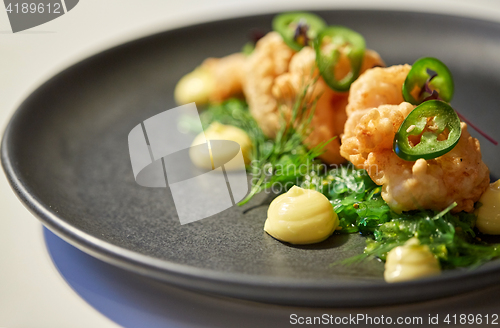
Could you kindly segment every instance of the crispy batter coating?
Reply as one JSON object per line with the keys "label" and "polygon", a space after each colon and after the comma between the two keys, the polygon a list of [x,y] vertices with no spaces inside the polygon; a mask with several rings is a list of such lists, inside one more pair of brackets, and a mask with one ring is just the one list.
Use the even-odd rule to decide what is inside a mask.
{"label": "crispy batter coating", "polygon": [[[318,70],[315,63],[315,51],[307,46],[297,53],[286,45],[279,33],[271,32],[259,40],[253,53],[248,57],[238,53],[221,58],[209,58],[200,66],[209,73],[213,81],[209,97],[209,101],[218,102],[244,93],[251,112],[266,135],[273,138],[280,127],[280,105],[283,113],[290,112],[296,97],[303,87],[319,76]],[[314,88],[309,90],[310,99],[318,98],[309,136],[304,142],[310,147],[314,147],[323,142],[337,137],[326,146],[325,152],[321,157],[326,163],[341,163],[346,161],[339,153],[340,143],[340,136],[343,132],[347,116],[345,110],[348,102],[349,92],[336,92],[329,88],[322,79],[318,78]],[[377,52],[367,49],[361,71],[363,72],[375,66],[385,66]],[[339,79],[350,71],[350,64],[348,60],[341,60],[335,71],[340,74]]]}
{"label": "crispy batter coating", "polygon": [[385,68],[383,67],[377,67],[369,69],[365,72],[351,85],[347,108],[346,109],[348,117],[355,111],[377,107],[384,104],[398,105],[404,101],[402,94],[402,86],[412,66],[406,64],[404,65],[397,65]]}
{"label": "crispy batter coating", "polygon": [[272,89],[277,77],[287,72],[290,61],[295,52],[289,47],[285,43],[279,33],[275,32],[270,32],[258,41],[254,50],[245,63],[244,92],[252,114],[265,134],[270,137],[274,137],[279,125],[278,101],[272,94]]}
{"label": "crispy batter coating", "polygon": [[[311,122],[309,135],[304,142],[310,147],[314,147],[339,135],[343,130],[343,126],[346,119],[345,110],[347,103],[347,93],[339,93],[330,89],[320,77],[312,89],[308,90],[311,100],[319,96],[316,106],[314,115]],[[317,78],[319,73],[315,65],[315,53],[313,49],[309,47],[305,47],[293,56],[290,62],[289,71],[277,77],[272,88],[272,97],[282,106],[281,110],[290,111],[298,93],[302,90],[303,86],[311,82],[312,78]],[[338,137],[333,140],[324,148],[325,152],[319,157],[327,163],[341,163],[346,161],[339,153],[340,143],[340,138]],[[277,107],[273,114],[279,119],[279,112]],[[273,128],[275,132],[279,127],[279,120],[278,125]]]}
{"label": "crispy batter coating", "polygon": [[212,88],[209,97],[209,101],[214,102],[219,102],[229,98],[242,96],[243,92],[242,82],[244,77],[244,64],[246,60],[246,56],[241,53],[236,53],[220,58],[208,58],[202,63],[201,68],[207,70],[213,80]]}
{"label": "crispy batter coating", "polygon": [[466,123],[461,123],[462,134],[458,144],[451,151],[440,157],[430,160],[420,159],[414,162],[402,160],[392,150],[394,136],[404,119],[415,106],[404,102],[399,105],[382,105],[376,108],[355,113],[349,117],[346,126],[346,132],[342,139],[341,154],[357,167],[366,169],[374,182],[382,186],[382,196],[392,209],[398,212],[419,209],[425,209],[442,210],[452,203],[457,201],[458,206],[454,208],[453,212],[465,211],[470,212],[474,210],[474,203],[478,200],[489,184],[489,170],[482,160],[479,141],[468,134]]}
{"label": "crispy batter coating", "polygon": [[[319,73],[315,64],[315,53],[312,48],[306,47],[296,53],[289,48],[278,33],[272,31],[258,42],[256,48],[246,63],[244,83],[244,92],[251,112],[267,136],[274,137],[280,126],[280,109],[285,113],[290,111],[297,96],[304,86],[310,83],[312,79],[318,77]],[[346,117],[345,110],[349,93],[341,93],[331,90],[320,77],[314,87],[308,91],[311,99],[319,96],[311,126],[310,134],[305,142],[309,147],[313,147],[342,133]],[[340,138],[338,137],[327,145],[325,152],[321,157],[326,163],[342,163],[346,160],[339,154]],[[362,71],[377,65],[385,65],[376,51],[366,50]],[[349,65],[348,61],[345,65]]]}

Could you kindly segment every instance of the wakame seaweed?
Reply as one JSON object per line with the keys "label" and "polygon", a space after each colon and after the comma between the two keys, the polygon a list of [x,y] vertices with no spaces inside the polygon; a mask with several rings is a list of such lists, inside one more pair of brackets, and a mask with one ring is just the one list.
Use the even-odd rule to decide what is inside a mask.
{"label": "wakame seaweed", "polygon": [[402,245],[411,238],[416,237],[422,245],[428,245],[431,251],[439,260],[442,267],[448,269],[460,267],[473,267],[483,264],[496,257],[500,256],[500,246],[483,243],[477,238],[474,228],[476,217],[473,213],[462,212],[454,214],[450,210],[457,204],[453,204],[441,212],[429,210],[416,210],[399,213],[393,212],[381,197],[381,188],[372,181],[365,170],[356,169],[350,165],[337,167],[323,174],[310,174],[306,176],[302,186],[320,191],[329,199],[339,217],[341,229],[336,233],[351,233],[358,232],[366,236],[367,245],[363,254],[349,260],[360,260],[370,256],[375,256],[385,261],[387,253],[395,247]]}

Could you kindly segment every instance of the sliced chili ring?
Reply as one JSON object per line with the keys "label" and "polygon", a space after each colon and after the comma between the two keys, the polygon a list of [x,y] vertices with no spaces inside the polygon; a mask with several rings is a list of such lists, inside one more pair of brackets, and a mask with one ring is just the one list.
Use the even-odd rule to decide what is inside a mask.
{"label": "sliced chili ring", "polygon": [[[365,41],[362,35],[346,27],[340,26],[329,26],[320,32],[313,44],[316,52],[316,62],[320,72],[325,82],[333,89],[337,91],[348,91],[352,83],[356,80],[359,75],[364,57],[365,50],[366,46]],[[337,80],[336,73],[337,66],[342,56],[346,56],[350,63],[350,71],[344,76]]]}
{"label": "sliced chili ring", "polygon": [[404,100],[412,104],[417,105],[425,101],[426,97],[432,96],[433,91],[436,91],[434,98],[438,97],[441,101],[450,102],[453,96],[454,90],[454,84],[452,74],[446,65],[438,59],[431,57],[425,57],[419,59],[413,64],[411,69],[406,78],[402,88],[403,96]]}
{"label": "sliced chili ring", "polygon": [[294,50],[297,51],[301,50],[305,46],[311,44],[313,40],[322,29],[326,27],[325,21],[320,17],[314,14],[306,12],[290,12],[277,15],[273,20],[273,29],[279,33],[287,45]]}
{"label": "sliced chili ring", "polygon": [[429,100],[416,107],[406,118],[399,128],[395,136],[393,146],[394,152],[401,158],[408,161],[415,161],[421,158],[428,160],[441,156],[445,154],[455,147],[459,140],[461,135],[461,129],[460,120],[454,110],[448,103],[438,100]]}

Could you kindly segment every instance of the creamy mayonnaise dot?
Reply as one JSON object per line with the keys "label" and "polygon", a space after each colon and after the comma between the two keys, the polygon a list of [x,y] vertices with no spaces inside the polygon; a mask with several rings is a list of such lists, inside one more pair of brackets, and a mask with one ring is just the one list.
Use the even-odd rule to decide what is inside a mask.
{"label": "creamy mayonnaise dot", "polygon": [[440,265],[438,260],[431,252],[427,245],[420,245],[420,244],[417,238],[411,238],[402,246],[396,247],[387,254],[387,259],[385,265],[385,270],[384,275],[385,281],[390,283],[411,280],[430,276],[439,275],[441,271]]}
{"label": "creamy mayonnaise dot", "polygon": [[264,230],[276,239],[293,244],[310,244],[320,242],[329,237],[335,230],[339,223],[338,217],[328,199],[322,194],[316,191],[293,186],[288,192],[277,197],[269,206],[267,219],[265,223]]}
{"label": "creamy mayonnaise dot", "polygon": [[[191,160],[197,167],[208,169],[212,169],[213,162],[214,162],[211,151],[210,154],[211,164],[207,161],[205,156],[198,151],[200,148],[194,146],[205,143],[205,140],[226,140],[233,141],[239,144],[241,149],[245,164],[249,164],[252,147],[252,143],[247,133],[241,129],[230,125],[225,125],[218,122],[213,122],[205,131],[199,134],[193,141],[189,152]],[[239,169],[239,167],[232,167],[230,161],[235,155],[232,149],[226,149],[222,148],[217,154],[219,162],[229,163],[223,167],[227,170]]]}
{"label": "creamy mayonnaise dot", "polygon": [[194,102],[199,105],[207,103],[214,88],[214,79],[208,70],[202,67],[200,67],[187,74],[179,80],[175,88],[174,95],[176,102],[180,105],[186,104]]}
{"label": "creamy mayonnaise dot", "polygon": [[497,182],[492,183],[489,187],[483,194],[479,200],[479,202],[481,205],[476,212],[477,217],[476,226],[480,232],[486,234],[495,235],[500,234],[500,180],[495,181]]}

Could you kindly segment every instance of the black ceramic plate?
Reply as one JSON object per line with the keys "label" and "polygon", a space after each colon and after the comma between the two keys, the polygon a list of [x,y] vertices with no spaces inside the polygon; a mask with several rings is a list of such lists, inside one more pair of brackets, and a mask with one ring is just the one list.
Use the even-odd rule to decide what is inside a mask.
{"label": "black ceramic plate", "polygon": [[[500,282],[500,261],[494,261],[476,270],[447,272],[436,278],[390,285],[382,280],[383,263],[370,261],[354,266],[333,266],[329,264],[363,252],[364,240],[359,235],[335,236],[318,245],[294,247],[277,242],[263,231],[267,208],[266,197],[261,195],[244,207],[231,208],[213,217],[182,226],[178,222],[169,189],[143,188],[134,182],[127,143],[128,132],[141,121],[175,106],[173,98],[174,87],[179,78],[210,56],[223,56],[240,50],[251,28],[270,30],[272,15],[214,22],[161,33],[128,43],[96,55],[60,73],[35,91],[17,110],[5,133],[2,145],[2,163],[12,187],[27,207],[50,229],[70,243],[103,260],[133,271],[190,289],[246,299],[286,304],[324,306],[350,306],[377,305],[422,300],[454,294]],[[369,47],[378,51],[388,64],[409,63],[422,56],[435,56],[446,62],[455,76],[456,94],[453,104],[499,141],[500,65],[500,24],[464,18],[409,12],[359,11],[326,11],[319,13],[330,23],[346,25],[362,33]],[[479,137],[485,160],[494,175],[500,176],[498,149]]]}

